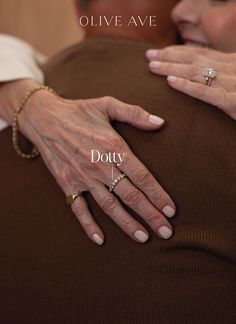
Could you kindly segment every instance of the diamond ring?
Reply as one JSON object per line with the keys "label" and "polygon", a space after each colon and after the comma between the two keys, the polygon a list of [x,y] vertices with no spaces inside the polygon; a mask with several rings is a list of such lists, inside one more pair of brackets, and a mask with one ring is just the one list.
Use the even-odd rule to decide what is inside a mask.
{"label": "diamond ring", "polygon": [[126,174],[120,174],[111,184],[109,188],[109,191],[112,192],[117,184],[123,179],[128,176],[124,175]]}
{"label": "diamond ring", "polygon": [[215,69],[211,67],[205,67],[203,70],[203,75],[205,78],[205,84],[209,86],[210,86],[213,79],[217,77],[216,76],[217,74]]}

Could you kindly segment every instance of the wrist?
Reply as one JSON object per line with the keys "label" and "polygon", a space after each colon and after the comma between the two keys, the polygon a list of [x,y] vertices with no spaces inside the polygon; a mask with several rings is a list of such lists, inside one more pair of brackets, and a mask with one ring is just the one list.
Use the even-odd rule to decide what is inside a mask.
{"label": "wrist", "polygon": [[10,124],[14,123],[13,122],[13,115],[15,110],[17,106],[19,106],[20,102],[27,92],[39,86],[39,84],[35,81],[31,79],[21,79],[23,80],[9,81],[11,82],[2,83],[0,86],[0,101],[1,103],[0,116]]}
{"label": "wrist", "polygon": [[28,98],[26,93],[25,95],[27,99],[23,105],[21,110],[18,116],[18,122],[19,130],[28,138],[36,144],[37,138],[40,138],[44,128],[47,127],[47,116],[48,116],[47,112],[51,110],[51,108],[57,104],[58,98],[49,88],[40,88],[40,85],[30,90]]}
{"label": "wrist", "polygon": [[[13,122],[13,145],[15,149],[20,156],[24,158],[34,158],[39,155],[39,151],[37,147],[34,147],[30,153],[25,153],[21,148],[19,144],[18,138],[18,134],[19,130],[35,144],[39,143],[43,140],[40,135],[40,124],[38,118],[36,118],[36,124],[32,123],[32,114],[34,117],[35,113],[28,115],[26,108],[25,108],[27,104],[33,96],[36,97],[36,94],[44,91],[51,94],[54,93],[52,89],[46,86],[38,86],[28,91],[22,99],[19,105],[16,109],[14,113]],[[37,104],[39,104],[39,98],[41,99],[43,97],[42,95],[38,98],[36,98],[36,103],[31,102],[30,106],[34,106],[35,107],[30,109],[36,109]],[[47,98],[47,104],[51,101]],[[20,121],[20,115],[22,121]]]}

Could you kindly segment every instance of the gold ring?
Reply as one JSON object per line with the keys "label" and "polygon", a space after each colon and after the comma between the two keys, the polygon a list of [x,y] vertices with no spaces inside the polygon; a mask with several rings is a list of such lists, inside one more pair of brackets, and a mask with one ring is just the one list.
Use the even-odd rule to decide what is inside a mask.
{"label": "gold ring", "polygon": [[70,206],[74,203],[74,201],[82,194],[79,192],[77,193],[75,193],[66,197],[66,204]]}
{"label": "gold ring", "polygon": [[112,192],[117,184],[123,179],[128,176],[124,175],[126,174],[121,174],[116,178],[115,178],[113,182],[111,184],[109,188],[109,191]]}
{"label": "gold ring", "polygon": [[205,84],[209,86],[211,86],[211,83],[214,78],[216,78],[217,74],[215,69],[211,67],[205,67],[203,70],[203,75],[205,78]]}

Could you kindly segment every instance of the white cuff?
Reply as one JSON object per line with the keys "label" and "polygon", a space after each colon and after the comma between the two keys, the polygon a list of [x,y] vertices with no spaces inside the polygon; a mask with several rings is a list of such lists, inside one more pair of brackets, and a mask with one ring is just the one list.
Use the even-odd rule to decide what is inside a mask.
{"label": "white cuff", "polygon": [[9,126],[4,120],[0,119],[0,131],[4,129]]}
{"label": "white cuff", "polygon": [[[44,63],[46,61],[46,57],[40,53],[34,50],[30,45],[23,41],[17,38],[8,35],[0,34],[0,82],[7,82],[22,79],[28,78],[33,79],[41,84],[45,83],[44,82],[44,76],[39,66],[39,65]],[[0,119],[0,131],[8,126],[6,122]]]}

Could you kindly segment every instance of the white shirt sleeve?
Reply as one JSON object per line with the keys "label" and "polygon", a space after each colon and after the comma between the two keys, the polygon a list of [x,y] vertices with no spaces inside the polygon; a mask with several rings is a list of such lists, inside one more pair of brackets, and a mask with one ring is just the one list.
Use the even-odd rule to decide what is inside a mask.
{"label": "white shirt sleeve", "polygon": [[[38,52],[25,42],[17,38],[8,35],[0,34],[0,82],[5,82],[22,79],[29,78],[33,79],[37,81],[41,84],[45,83],[44,82],[44,76],[39,66],[46,61],[46,57]],[[7,123],[0,118],[0,131],[6,127],[7,127]]]}

